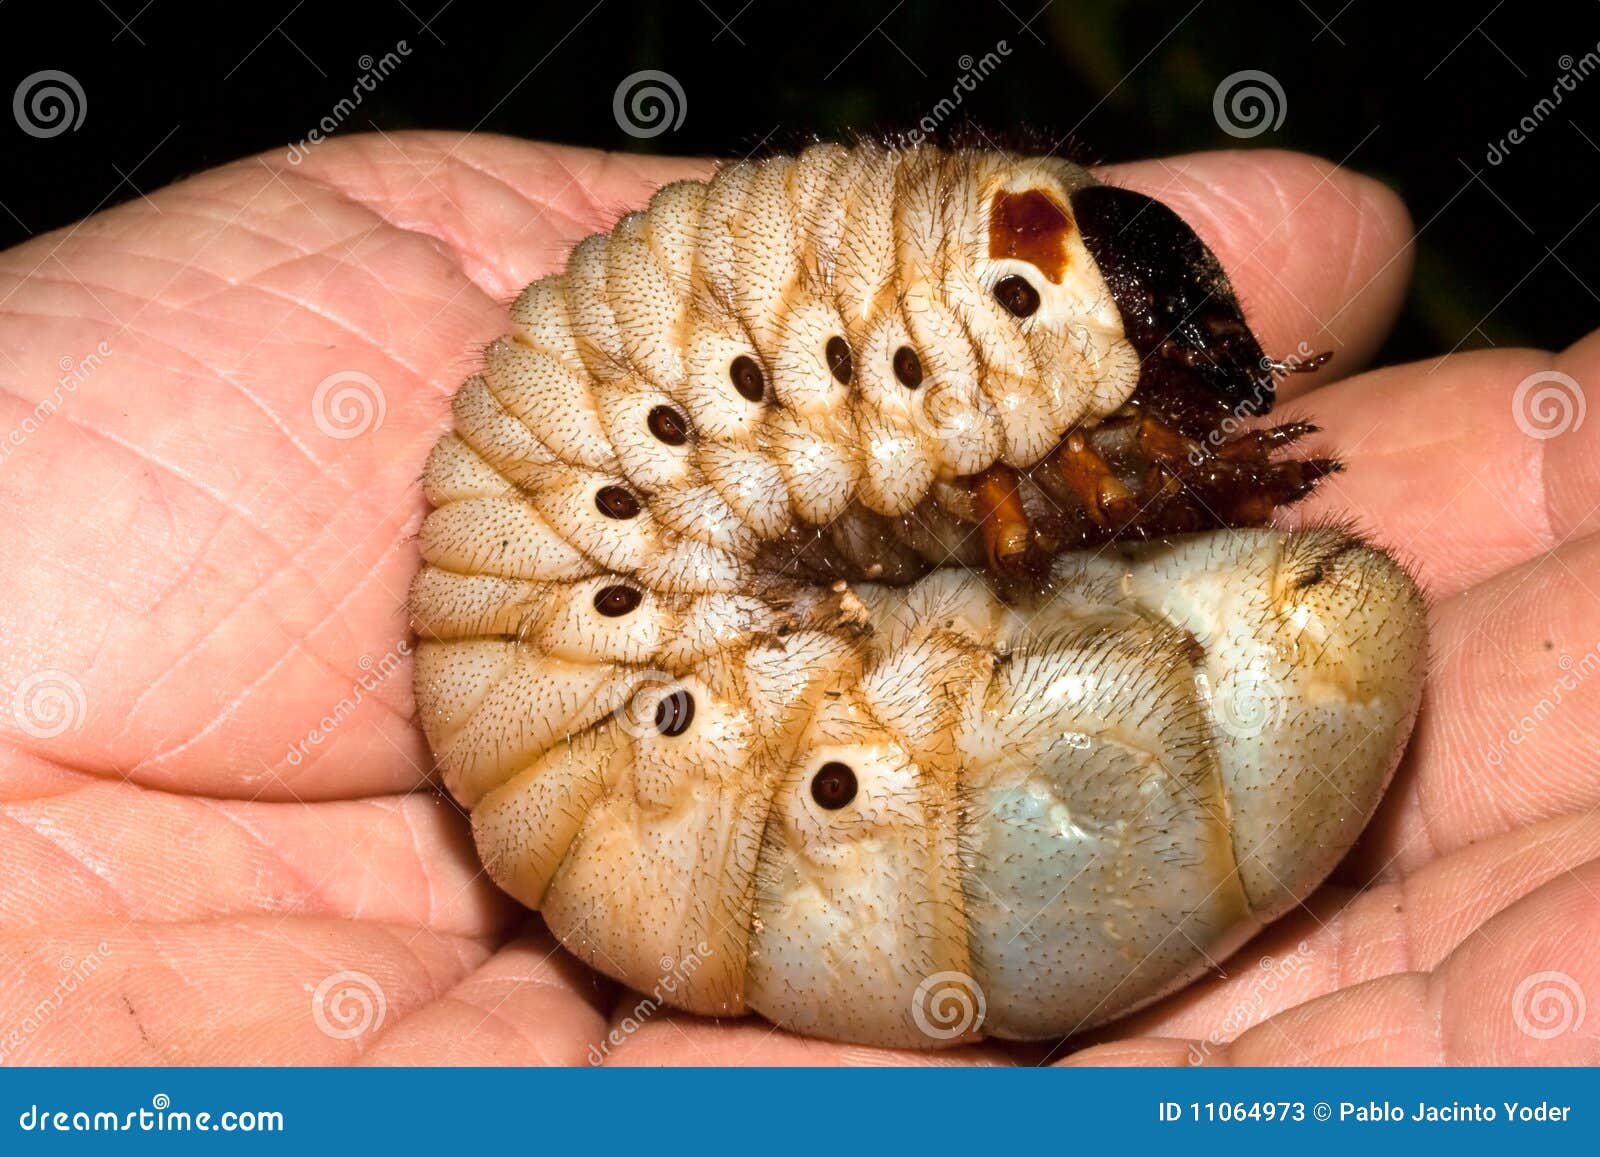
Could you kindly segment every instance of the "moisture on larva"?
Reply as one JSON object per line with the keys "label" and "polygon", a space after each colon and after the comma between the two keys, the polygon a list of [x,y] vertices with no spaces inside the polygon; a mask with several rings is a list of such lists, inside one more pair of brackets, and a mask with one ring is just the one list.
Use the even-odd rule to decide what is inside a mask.
{"label": "moisture on larva", "polygon": [[[466,808],[487,871],[589,965],[645,991],[671,969],[670,1002],[709,1016],[757,1013],[796,1032],[887,1046],[1066,1037],[1124,1014],[1189,981],[1316,887],[1374,811],[1419,702],[1425,622],[1416,589],[1394,561],[1339,529],[1271,530],[1273,510],[1305,495],[1336,463],[1282,455],[1311,426],[1246,424],[1272,407],[1274,376],[1213,254],[1170,209],[1055,158],[862,144],[725,166],[709,181],[671,184],[518,298],[509,329],[454,398],[454,424],[428,460],[422,570],[412,591],[420,714],[446,786]],[[959,1025],[931,1006],[952,983],[966,991]]]}

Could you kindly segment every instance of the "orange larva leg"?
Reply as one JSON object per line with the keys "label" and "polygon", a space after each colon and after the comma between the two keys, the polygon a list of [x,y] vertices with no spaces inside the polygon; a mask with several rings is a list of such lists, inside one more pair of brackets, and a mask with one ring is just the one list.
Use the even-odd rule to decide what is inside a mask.
{"label": "orange larva leg", "polygon": [[1021,477],[1011,467],[998,463],[970,480],[973,499],[990,566],[999,573],[1017,569],[1026,559],[1032,540],[1032,528],[1020,495]]}
{"label": "orange larva leg", "polygon": [[1072,433],[1027,476],[1056,507],[1050,514],[1035,519],[1034,546],[1046,552],[1097,546],[1110,541],[1157,537],[1222,528],[1266,525],[1277,507],[1300,500],[1325,476],[1340,467],[1326,458],[1279,460],[1273,455],[1316,429],[1302,422],[1230,435],[1221,428],[1185,431],[1162,414],[1132,407],[1097,426]]}
{"label": "orange larva leg", "polygon": [[1137,516],[1138,506],[1133,493],[1118,479],[1109,463],[1089,442],[1083,433],[1075,432],[1067,437],[1052,454],[1049,467],[1066,490],[1072,494],[1088,517],[1099,527],[1114,527],[1124,525]]}

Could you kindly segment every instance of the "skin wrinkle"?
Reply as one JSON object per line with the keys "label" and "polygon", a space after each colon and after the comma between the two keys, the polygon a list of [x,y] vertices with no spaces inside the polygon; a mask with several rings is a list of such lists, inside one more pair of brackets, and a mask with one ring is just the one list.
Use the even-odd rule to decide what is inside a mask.
{"label": "skin wrinkle", "polygon": [[[420,879],[425,897],[425,907],[430,925],[438,916],[440,906],[432,880],[422,866],[425,858],[418,830],[413,816],[401,809],[392,806],[388,809],[396,817],[403,827],[410,842],[415,864],[415,873]],[[378,806],[383,809],[384,803],[378,800]]]}
{"label": "skin wrinkle", "polygon": [[1353,257],[1363,251],[1374,219],[1389,216],[1388,210],[1391,206],[1379,206],[1372,203],[1379,197],[1392,196],[1378,187],[1363,185],[1360,192],[1361,201],[1355,219],[1355,228],[1350,235],[1350,241],[1344,263],[1339,298],[1346,301],[1353,297],[1352,289],[1358,274],[1358,267]]}
{"label": "skin wrinkle", "polygon": [[14,773],[25,763],[57,773],[48,784],[39,784],[37,775],[30,776],[24,790],[37,793],[14,795],[10,790],[13,786],[10,775],[0,773],[0,806],[33,801],[53,799],[79,789],[81,779],[93,776],[91,772],[49,756],[23,749],[0,737],[0,772]]}
{"label": "skin wrinkle", "polygon": [[77,286],[100,308],[102,312],[116,318],[115,312],[94,292],[94,288],[81,280],[73,270],[56,254],[52,253],[49,259],[53,261],[69,274]]}
{"label": "skin wrinkle", "polygon": [[1430,970],[1426,976],[1421,1006],[1426,1018],[1426,1024],[1430,1028],[1434,1057],[1429,1063],[1445,1066],[1459,1063],[1450,1055],[1445,1028],[1444,986],[1440,981],[1437,971]]}
{"label": "skin wrinkle", "polygon": [[1402,876],[1395,884],[1386,886],[1396,892],[1395,904],[1400,908],[1396,940],[1402,952],[1401,971],[1419,970],[1415,942],[1419,933],[1415,926],[1414,902],[1408,877]]}
{"label": "skin wrinkle", "polygon": [[[388,1012],[393,1016],[386,1016],[385,1022],[369,1040],[362,1033],[355,1038],[355,1054],[358,1059],[397,1025],[415,1012],[426,1009],[455,983],[459,976],[480,965],[489,955],[488,951],[479,952],[479,961],[469,963],[463,946],[448,945],[448,938],[435,935],[434,940],[454,949],[460,959],[461,972],[455,979],[437,980],[428,963],[412,948],[413,939],[401,940],[388,925],[367,921],[364,926],[385,933],[401,951],[402,957],[408,957],[430,983],[427,994],[415,1006],[400,1015],[392,1015],[396,1011],[390,1004]],[[348,969],[348,963],[320,956],[308,948],[277,937],[291,949],[307,959],[315,962],[326,976]],[[267,934],[264,930],[258,943],[267,941]]]}
{"label": "skin wrinkle", "polygon": [[[1495,620],[1507,602],[1518,595],[1522,588],[1553,555],[1542,555],[1532,564],[1524,564],[1517,569],[1531,572],[1520,583],[1502,582],[1506,589],[1499,601],[1481,613],[1469,631],[1462,631],[1458,651],[1489,635],[1490,622]],[[1469,749],[1470,729],[1482,719],[1470,713],[1460,713],[1442,723],[1443,731],[1439,741],[1448,751],[1452,746],[1464,750]],[[1480,796],[1485,806],[1491,808],[1500,829],[1506,830],[1515,826],[1508,811],[1504,809],[1501,794],[1487,791]],[[1450,600],[1449,607],[1463,615],[1476,600],[1471,597],[1476,592],[1468,591]],[[1463,792],[1473,785],[1463,778],[1456,785],[1457,792]],[[1430,809],[1424,805],[1420,809],[1425,822],[1430,820]],[[1427,733],[1423,731],[1422,738],[1427,741]],[[1442,631],[1434,637],[1445,637]],[[1460,742],[1451,744],[1452,737]]]}
{"label": "skin wrinkle", "polygon": [[[86,218],[85,221],[75,224],[67,231],[65,236],[27,274],[20,276],[17,288],[0,299],[0,307],[4,307],[16,291],[30,284],[34,274],[49,260],[54,259],[66,269],[76,284],[78,279],[72,273],[71,269],[56,257],[56,253],[70,242],[77,236],[79,228],[91,218]],[[218,228],[217,233],[197,248],[187,261],[183,263],[180,273],[191,268],[199,253],[204,251],[210,244],[225,233],[228,228],[234,225],[237,221],[231,221]],[[107,212],[107,219],[115,219],[124,215],[135,214],[139,211],[137,206],[131,204],[127,206],[120,206]],[[31,247],[31,243],[7,252],[6,256],[14,252],[18,252]],[[158,300],[161,290],[156,293],[149,295],[149,301]],[[243,213],[244,209],[248,207],[248,203],[239,209],[239,215]],[[133,319],[129,318],[126,324],[131,324]],[[180,274],[175,274],[173,280]],[[171,280],[167,283],[170,287]],[[96,237],[94,241],[99,242]],[[145,307],[141,306],[141,310]]]}
{"label": "skin wrinkle", "polygon": [[[49,832],[37,824],[28,824],[14,814],[15,806],[9,803],[0,808],[0,821],[10,825],[50,846],[61,859],[80,868],[106,896],[122,900],[121,896],[109,878],[109,872],[91,866],[64,844],[65,834],[60,832]],[[53,801],[60,800],[59,796],[48,797]],[[8,853],[12,844],[7,839]],[[78,876],[79,881],[83,880],[85,876]]]}
{"label": "skin wrinkle", "polygon": [[[402,959],[408,959],[422,971],[432,983],[430,1000],[442,995],[459,977],[480,966],[492,954],[492,946],[476,938],[441,934],[427,929],[435,943],[444,945],[456,954],[460,971],[455,979],[437,980],[428,962],[413,948],[417,938],[403,933],[416,931],[408,926],[398,926],[388,922],[363,920],[362,927],[380,932],[393,947],[400,950]],[[333,958],[320,957],[308,948],[303,948],[291,942],[285,941],[291,948],[314,960],[330,974],[349,966]],[[426,1007],[427,1001],[422,1001],[418,1007]]]}
{"label": "skin wrinkle", "polygon": [[[1536,889],[1506,904],[1481,925],[1469,930],[1434,967],[1413,972],[1394,973],[1361,983],[1361,990],[1376,991],[1385,986],[1402,990],[1421,978],[1430,992],[1438,991],[1437,1011],[1429,1018],[1442,1020],[1445,1011],[1444,988],[1453,978],[1453,971],[1460,966],[1463,955],[1482,950],[1481,946],[1486,943],[1493,952],[1502,953],[1516,950],[1518,939],[1504,934],[1489,935],[1486,926],[1520,918],[1533,899],[1552,890],[1567,887],[1574,882],[1582,884],[1581,868],[1600,864],[1600,859],[1591,859],[1577,867],[1562,869]],[[1466,1055],[1454,1060],[1450,1055],[1443,1055],[1440,1063],[1483,1063]],[[1441,1053],[1448,1054],[1448,1037],[1441,1026],[1437,1036]],[[1600,900],[1591,889],[1586,889],[1592,911],[1600,912]],[[1459,1014],[1463,1011],[1460,1001],[1450,1004],[1449,1011]],[[1337,1047],[1341,1051],[1351,1046],[1345,1041]],[[1329,998],[1324,997],[1308,1004],[1320,1004]],[[1415,1063],[1432,1063],[1424,1059]]]}
{"label": "skin wrinkle", "polygon": [[[339,602],[334,605],[323,618],[306,630],[305,635],[307,639],[313,636],[348,604],[356,598],[368,581],[377,581],[377,571],[389,560],[387,555],[374,561],[365,579],[355,584],[353,589]],[[154,694],[160,684],[175,673],[185,660],[193,656],[210,637],[222,628],[223,622],[215,622],[210,626],[205,634],[181,654],[176,662],[146,689],[135,701],[136,708],[145,698]],[[244,690],[239,699],[229,704],[225,711],[235,708],[253,688],[272,676],[278,668],[285,664],[296,654],[302,654],[307,658],[318,661],[312,653],[300,649],[300,640],[295,640],[293,648],[282,657],[280,661]],[[205,731],[192,736],[189,740],[175,748],[160,752],[135,766],[134,771],[146,762],[154,763],[176,754],[204,735]],[[251,592],[246,601],[236,603],[236,612],[243,613],[251,601],[263,594],[266,584],[280,575],[276,574],[264,579],[261,585]],[[392,708],[392,713],[403,723],[408,725],[411,721],[409,715]],[[306,597],[320,589],[323,580],[318,580],[308,589]],[[294,562],[300,552],[285,558],[285,563]],[[219,715],[218,719],[212,721],[212,726],[219,724],[223,717]],[[253,655],[255,650],[261,645],[259,641],[249,654]],[[306,573],[305,577],[309,580],[312,576]],[[129,717],[134,714],[130,710]]]}
{"label": "skin wrinkle", "polygon": [[96,286],[80,278],[62,263],[68,270],[68,277],[57,277],[38,272],[18,279],[21,284],[39,284],[59,286],[64,289],[71,288],[80,290],[104,312],[105,316],[98,318],[89,318],[80,313],[70,314],[56,314],[39,311],[16,311],[8,316],[28,316],[30,312],[35,316],[56,320],[98,320],[121,327],[126,324],[92,291],[97,287],[111,297],[130,297],[126,291],[110,286]]}
{"label": "skin wrinkle", "polygon": [[[187,273],[209,278],[227,289],[251,288],[253,279],[291,263],[299,257],[319,255],[316,251],[300,253],[278,264],[249,271],[238,277],[231,278],[196,264],[193,257],[182,261],[152,253],[145,253],[129,246],[119,251],[117,256],[176,270],[173,281]],[[99,304],[99,299],[91,291],[98,287],[109,295],[130,298],[139,307],[127,321],[112,317],[123,330],[129,327],[136,318],[153,304],[162,304],[160,294],[134,294],[124,288],[87,282],[71,270],[57,255],[54,259],[69,271],[67,279],[53,278],[41,273],[34,273],[20,279],[27,283],[71,285],[84,290]],[[238,222],[223,224],[248,233],[257,239],[278,244],[286,250],[292,248],[287,242]],[[205,297],[173,303],[167,307],[174,313],[188,313]],[[185,217],[178,207],[169,212],[176,223]],[[192,219],[213,223],[213,219],[197,214],[189,214]],[[172,285],[170,280],[161,292]]]}
{"label": "skin wrinkle", "polygon": [[[266,841],[244,821],[244,817],[225,805],[224,801],[208,801],[210,813],[245,836],[256,849],[301,887],[301,894],[331,908],[319,881],[314,883],[289,857],[274,854]],[[349,916],[355,919],[361,919],[360,911],[352,911]]]}
{"label": "skin wrinkle", "polygon": [[[179,744],[160,751],[154,756],[143,758],[129,771],[130,777],[146,766],[154,766],[177,757],[185,750],[210,734],[227,721],[228,717],[248,700],[252,693],[285,666],[297,655],[315,658],[301,649],[297,639],[294,646],[218,711],[206,725]],[[331,622],[343,605],[359,593],[359,586],[356,591],[349,594],[306,632],[308,637],[315,634],[319,628]],[[390,712],[403,723],[408,721],[397,711]],[[170,668],[163,678],[172,673]]]}
{"label": "skin wrinkle", "polygon": [[[557,160],[557,167],[566,179],[556,196],[575,187],[586,202],[581,210],[557,209],[554,199],[540,201],[529,198],[508,179],[461,157],[449,158],[471,173],[489,178],[536,210],[514,237],[542,219],[552,209],[573,228],[575,238],[580,238],[598,227],[608,210],[597,199],[587,194],[587,187],[580,182],[583,173],[573,173],[563,161]],[[503,267],[484,252],[468,247],[464,238],[453,244],[453,252],[464,267],[466,257],[472,257],[486,274]],[[521,286],[497,283],[495,297],[517,292]],[[484,292],[490,292],[490,286],[483,285]]]}
{"label": "skin wrinkle", "polygon": [[218,382],[236,393],[262,414],[285,441],[321,476],[329,476],[329,465],[314,454],[309,444],[293,432],[289,427],[267,404],[264,400],[220,366],[208,366],[217,376]]}
{"label": "skin wrinkle", "polygon": [[[289,303],[292,308],[279,319],[280,323],[304,310],[324,319],[364,341],[370,350],[386,358],[406,372],[420,378],[425,377],[419,368],[407,364],[398,355],[387,351],[384,344],[358,330],[354,325],[330,313],[318,309],[313,300],[303,295],[296,297],[263,285],[250,284],[256,279],[310,257],[333,256],[333,252],[331,248],[323,250],[303,251],[274,265],[251,271],[245,278],[232,280],[216,275],[230,290],[247,286],[260,289],[269,295]],[[351,240],[364,241],[388,223],[374,213],[373,225],[360,233],[336,239],[328,244],[345,246],[348,259]],[[294,248],[290,244],[263,232],[249,230],[248,225],[240,225],[236,222],[228,222],[230,226],[236,225],[264,240],[274,241],[288,249]],[[293,440],[313,464],[325,470],[325,464],[318,462],[310,453],[308,448]],[[207,366],[217,375],[219,380],[233,384],[242,390],[242,386],[230,381],[220,368]],[[324,279],[345,266],[345,262],[334,261]],[[288,435],[287,428],[282,426],[272,414],[264,409],[265,413]],[[193,268],[192,259],[182,265],[183,272]],[[351,199],[350,204],[365,208]],[[254,396],[244,391],[254,402]],[[274,326],[269,329],[269,333],[275,330]]]}
{"label": "skin wrinkle", "polygon": [[[279,324],[303,313],[307,313],[324,320],[366,343],[368,353],[374,354],[411,375],[420,378],[425,377],[420,370],[408,364],[398,356],[387,351],[378,340],[360,331],[351,323],[319,309],[302,298],[264,285],[254,286],[271,299],[285,302],[289,307],[279,320]],[[338,262],[330,267],[330,272],[343,267]]]}
{"label": "skin wrinkle", "polygon": [[[186,258],[169,256],[157,250],[145,250],[134,247],[141,238],[137,235],[116,239],[124,246],[123,255],[160,267],[174,269],[176,276],[194,274],[233,288],[246,284],[254,277],[277,268],[275,264],[243,270],[239,277],[230,277],[217,270],[198,263],[198,258],[220,237],[236,229],[253,240],[277,247],[289,261],[298,255],[298,247],[271,231],[252,224],[243,217],[256,199],[270,189],[269,185],[258,185],[245,201],[210,195],[203,189],[184,182],[173,190],[183,198],[163,213],[163,221],[170,225],[191,222],[200,226],[215,226],[209,237],[195,236],[200,242]],[[352,232],[348,238],[330,238],[330,244],[341,244],[360,235]],[[240,193],[247,191],[241,182]],[[218,209],[216,213],[206,212],[211,208]],[[176,308],[187,308],[186,302]]]}
{"label": "skin wrinkle", "polygon": [[[457,1000],[471,1010],[479,1026],[493,1019],[499,1022],[498,1010],[515,995],[521,995],[529,985],[555,992],[572,991],[559,984],[548,981],[536,981],[531,978],[517,978],[508,986],[506,994],[488,1008],[476,1001],[457,996]],[[609,1022],[596,1002],[586,1002],[596,1022],[593,1036],[575,1043],[599,1047],[604,1043],[610,1030]],[[449,1063],[466,1038],[455,1040],[440,1063]],[[457,987],[457,991],[473,984],[476,975],[470,974]],[[545,953],[541,963],[547,962],[560,946]],[[514,945],[524,937],[517,936],[502,947]],[[492,957],[479,971],[493,963]]]}
{"label": "skin wrinkle", "polygon": [[[327,320],[364,341],[369,352],[389,361],[405,372],[421,380],[431,382],[432,378],[419,366],[413,366],[387,348],[398,343],[362,333],[353,323],[340,318],[335,314],[317,309],[310,301],[310,295],[305,293],[293,294],[264,287],[269,294],[290,304],[292,308],[280,322],[302,310]],[[342,260],[335,260],[312,288],[319,289],[331,276],[353,264],[370,278],[372,288],[381,290],[407,308],[412,319],[418,315],[408,307],[409,298],[398,293],[374,273],[368,265],[347,253]],[[471,284],[464,276],[455,292],[447,302],[446,306]],[[362,236],[363,241],[387,224],[379,220]],[[324,250],[305,254],[305,258],[334,256]],[[293,267],[294,262],[285,262],[273,270]],[[444,307],[427,320],[432,321]]]}
{"label": "skin wrinkle", "polygon": [[[495,976],[487,978],[481,974],[494,963],[490,961],[455,986],[448,1000],[459,1005],[470,1013],[480,1027],[486,1023],[504,1024],[518,1039],[523,1040],[537,1058],[534,1064],[554,1064],[539,1039],[498,1012],[515,995],[525,995],[532,991],[557,995],[570,994],[571,987],[543,976],[535,975]],[[581,1047],[599,1047],[605,1043],[606,1019],[594,1005],[585,1005],[595,1026],[593,1036],[573,1043]],[[507,992],[491,1005],[477,999],[478,988],[488,987],[493,995],[493,986],[504,986]],[[448,1063],[467,1040],[463,1037],[452,1044],[444,1063]],[[546,954],[540,963],[548,962],[550,954]],[[517,937],[509,943],[514,944],[524,938]]]}
{"label": "skin wrinkle", "polygon": [[[265,587],[280,575],[274,571],[235,602],[230,615],[209,622],[204,632],[185,647],[162,672],[144,688],[127,713],[127,721],[119,735],[126,734],[127,729],[147,699],[155,697],[168,679],[174,676],[191,661],[200,650],[217,634],[232,624],[232,616],[246,613],[257,598],[262,597]],[[173,753],[174,748],[143,757],[127,773],[133,776],[145,763],[154,763]],[[293,655],[292,650],[261,678],[268,677]],[[253,684],[243,689],[240,699],[253,688]],[[254,654],[254,646],[246,657]],[[191,736],[191,741],[201,736]]]}
{"label": "skin wrinkle", "polygon": [[[376,201],[357,192],[352,183],[323,180],[323,186],[344,198],[347,203],[359,206],[373,213],[377,220],[394,228],[428,237],[443,247],[453,257],[465,276],[491,297],[496,296],[497,287],[492,283],[481,282],[466,269],[469,255],[480,269],[486,271],[495,267],[487,255],[480,253],[469,244],[467,229],[456,235],[443,230],[429,230],[427,225],[438,225],[437,218],[416,220],[397,216],[393,202]],[[440,160],[440,165],[453,160],[473,174],[485,177],[515,193],[515,188],[495,175],[476,168],[464,161],[447,155]],[[382,160],[371,158],[369,172],[374,176],[384,173],[388,167]],[[432,174],[439,166],[420,177],[413,188],[431,182]],[[404,171],[413,171],[421,165],[412,164]]]}
{"label": "skin wrinkle", "polygon": [[[487,1009],[460,996],[450,995],[443,1000],[445,1005],[455,1004],[475,1017],[482,1017],[478,1022],[479,1028],[490,1023],[500,1026],[529,1047],[532,1059],[522,1058],[518,1062],[538,1066],[548,1066],[555,1063],[533,1037],[522,1027],[498,1012],[499,1004]],[[364,1055],[361,1063],[377,1063],[369,1060],[368,1055]],[[470,977],[462,982],[463,986],[473,983]],[[523,988],[522,982],[514,982],[513,987]],[[597,1044],[604,1038],[598,1035],[593,1043]],[[368,1054],[376,1050],[376,1043],[373,1050],[368,1050]]]}
{"label": "skin wrinkle", "polygon": [[267,542],[272,542],[272,537],[263,526],[255,522],[251,512],[235,505],[230,498],[185,472],[181,464],[167,461],[157,456],[154,451],[112,433],[77,419],[65,418],[66,424],[73,429],[108,442],[131,455],[134,459],[175,480],[233,514],[245,527]]}
{"label": "skin wrinkle", "polygon": [[[187,590],[203,566],[213,545],[217,543],[231,527],[226,519],[219,517],[213,523],[188,560],[182,564],[182,568],[167,581],[151,601],[132,608],[136,614],[147,616],[162,610],[172,597]],[[168,518],[168,528],[175,536],[177,525],[176,519]],[[170,503],[163,501],[165,512],[171,514]],[[125,735],[124,731],[117,734],[118,739]]]}

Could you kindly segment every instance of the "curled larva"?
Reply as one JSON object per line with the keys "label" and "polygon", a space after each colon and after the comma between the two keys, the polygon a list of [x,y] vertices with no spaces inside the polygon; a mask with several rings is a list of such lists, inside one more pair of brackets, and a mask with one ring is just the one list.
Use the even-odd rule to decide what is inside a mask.
{"label": "curled larva", "polygon": [[1310,427],[1243,430],[1235,416],[1270,409],[1273,375],[1215,258],[1171,210],[1056,159],[863,145],[727,166],[708,182],[671,184],[521,295],[427,465],[423,566],[412,591],[419,711],[446,786],[467,809],[486,869],[588,964],[679,1007],[718,1017],[753,1011],[800,1033],[893,1046],[1061,1037],[1112,1019],[1191,979],[1316,887],[1374,810],[1417,709],[1425,641],[1420,597],[1399,566],[1341,531],[1262,529],[1275,507],[1304,495],[1334,463],[1274,456]]}

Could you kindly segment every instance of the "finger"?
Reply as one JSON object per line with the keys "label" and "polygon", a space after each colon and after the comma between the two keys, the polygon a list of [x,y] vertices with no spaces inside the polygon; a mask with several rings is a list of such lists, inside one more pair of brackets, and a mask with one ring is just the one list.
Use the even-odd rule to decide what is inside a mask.
{"label": "finger", "polygon": [[1557,356],[1529,350],[1482,352],[1376,371],[1319,391],[1291,408],[1324,428],[1324,444],[1347,465],[1345,471],[1326,480],[1294,516],[1302,520],[1328,516],[1351,517],[1376,533],[1379,543],[1415,565],[1425,590],[1437,598],[1451,595],[1568,541],[1600,530],[1600,422],[1586,421],[1585,383],[1600,381],[1600,337],[1597,333]]}
{"label": "finger", "polygon": [[519,910],[487,880],[457,810],[431,793],[358,802],[323,804],[236,802],[195,798],[91,781],[49,797],[0,805],[6,836],[0,843],[0,922],[10,927],[101,921],[177,923],[258,916],[340,918],[466,937],[493,938],[502,934]]}
{"label": "finger", "polygon": [[1147,1037],[1184,1038],[1202,1042],[1190,1061],[1200,1063],[1214,1055],[1216,1047],[1275,1015],[1336,990],[1402,972],[1433,969],[1492,918],[1548,882],[1600,857],[1600,811],[1520,829],[1466,848],[1424,866],[1402,880],[1385,881],[1353,895],[1348,887],[1325,886],[1300,909],[1278,922],[1223,964],[1218,973],[1094,1036],[1099,1041]]}
{"label": "finger", "polygon": [[[1590,948],[1600,934],[1600,862],[1592,862],[1548,882],[1486,923],[1434,969],[1400,973],[1329,994],[1271,1017],[1205,1056],[1205,1063],[1240,1065],[1318,1064],[1323,1065],[1460,1065],[1593,1064],[1600,1060],[1600,1022],[1586,1014],[1589,998],[1600,991],[1600,958]],[[1180,1050],[1170,1041],[1129,1042],[1104,1050],[1089,1048],[1068,1059],[1072,1064],[1184,1064],[1201,1042],[1189,1042]]]}
{"label": "finger", "polygon": [[1594,721],[1600,717],[1600,604],[1595,576],[1600,565],[1600,536],[1592,536],[1540,557],[1440,604],[1432,617],[1430,677],[1410,752],[1365,842],[1367,859],[1400,874],[1475,841],[1557,816],[1575,814],[1600,806],[1600,779],[1594,772],[1597,756]]}
{"label": "finger", "polygon": [[7,550],[0,552],[0,687],[45,712],[0,711],[0,740],[43,761],[174,790],[291,799],[398,792],[425,781],[430,758],[413,719],[404,597],[417,562],[410,540],[423,515],[416,479],[462,375],[461,354],[500,330],[493,305],[429,236],[394,227],[315,180],[244,164],[211,172],[103,214],[74,233],[40,238],[0,256],[0,350],[8,351],[0,425],[19,434],[0,472],[0,507],[8,512]]}
{"label": "finger", "polygon": [[1270,356],[1282,358],[1332,351],[1334,358],[1317,373],[1293,376],[1280,383],[1280,396],[1289,397],[1351,373],[1369,361],[1398,314],[1410,275],[1413,256],[1411,219],[1397,195],[1377,181],[1307,155],[1273,151],[1207,153],[1108,167],[1104,176],[1165,202],[1189,223],[1218,256],[1244,305],[1246,317]]}
{"label": "finger", "polygon": [[534,928],[506,945],[442,996],[394,1025],[360,1059],[364,1065],[576,1065],[601,1063],[607,1008],[617,988],[566,954],[537,920]]}
{"label": "finger", "polygon": [[490,955],[481,941],[343,919],[256,916],[239,919],[174,923],[89,922],[47,931],[11,927],[0,933],[0,950],[9,966],[0,977],[0,1008],[33,1009],[60,1002],[6,1057],[8,1062],[29,1064],[322,1065],[353,1062],[391,1025],[435,1000]]}

